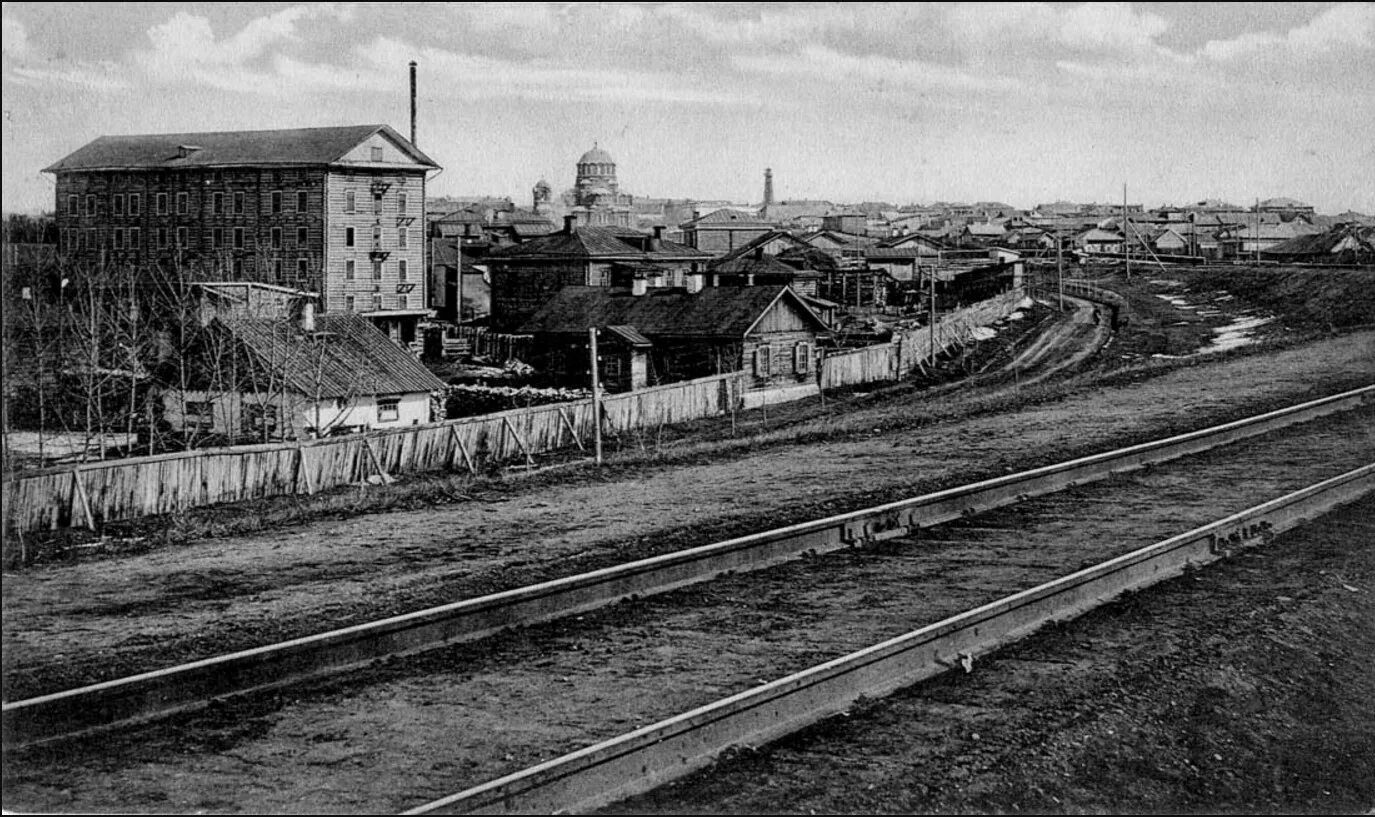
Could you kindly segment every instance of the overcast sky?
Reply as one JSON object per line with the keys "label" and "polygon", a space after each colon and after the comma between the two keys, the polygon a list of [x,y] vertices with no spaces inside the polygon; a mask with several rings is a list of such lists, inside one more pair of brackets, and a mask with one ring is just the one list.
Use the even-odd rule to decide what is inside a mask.
{"label": "overcast sky", "polygon": [[638,195],[759,202],[764,167],[773,167],[777,198],[909,202],[999,200],[1024,208],[1059,199],[1120,202],[1125,182],[1130,200],[1151,206],[1219,198],[1249,206],[1257,197],[1294,196],[1328,213],[1375,210],[1375,3],[895,4],[154,4],[3,4],[3,196],[5,211],[52,209],[52,178],[39,170],[100,135],[386,123],[405,135],[409,129],[407,62],[419,62],[419,143],[445,170],[431,183],[431,194],[501,194],[527,205],[534,181],[545,177],[558,192],[572,186],[575,160],[596,141],[616,159],[622,191]]}

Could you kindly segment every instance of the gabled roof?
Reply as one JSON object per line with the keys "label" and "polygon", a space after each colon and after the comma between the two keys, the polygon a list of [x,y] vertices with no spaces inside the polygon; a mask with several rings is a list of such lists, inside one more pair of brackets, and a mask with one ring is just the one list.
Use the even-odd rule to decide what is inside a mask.
{"label": "gabled roof", "polygon": [[[623,228],[581,227],[570,232],[562,231],[538,237],[514,246],[503,248],[488,257],[493,261],[541,258],[622,259],[646,258],[660,260],[685,259],[704,260],[712,256],[708,253],[664,239],[658,239],[656,244],[645,234]],[[650,241],[650,249],[643,250],[624,239]]]}
{"label": "gabled roof", "polygon": [[772,229],[772,224],[761,220],[753,214],[729,208],[722,208],[680,224],[680,228],[697,227],[711,227]]}
{"label": "gabled roof", "polygon": [[785,285],[743,287],[711,287],[694,294],[680,288],[655,288],[640,296],[633,295],[629,290],[576,286],[565,287],[556,292],[542,308],[519,328],[520,333],[585,334],[589,327],[632,326],[646,337],[743,338],[766,312],[779,302],[789,304],[819,331],[827,331],[827,327],[795,292]]}
{"label": "gabled roof", "polygon": [[1362,254],[1375,254],[1375,247],[1368,236],[1363,235],[1361,230],[1351,226],[1343,226],[1318,234],[1300,235],[1259,251],[1264,255],[1297,256],[1321,256],[1349,250]]}
{"label": "gabled roof", "polygon": [[778,275],[792,278],[798,273],[797,269],[778,260],[773,254],[751,254],[737,255],[714,262],[709,266],[710,272],[727,275]]}
{"label": "gabled roof", "polygon": [[284,166],[333,164],[374,134],[381,133],[417,165],[434,168],[438,165],[389,126],[374,124],[298,129],[247,131],[222,131],[195,133],[101,136],[43,170],[52,173],[81,170],[137,170],[277,165]]}
{"label": "gabled roof", "polygon": [[810,245],[788,231],[777,229],[771,229],[770,231],[754,238],[718,259],[716,263],[721,263],[731,259],[747,255],[753,254],[755,249],[776,241],[784,241],[795,247],[804,247]]}
{"label": "gabled roof", "polygon": [[439,391],[446,386],[410,354],[401,348],[364,318],[354,313],[321,314],[316,317],[316,335],[308,337],[302,334],[296,321],[281,319],[220,316],[210,326],[220,325],[264,366],[275,371],[292,389],[311,398],[323,398]]}

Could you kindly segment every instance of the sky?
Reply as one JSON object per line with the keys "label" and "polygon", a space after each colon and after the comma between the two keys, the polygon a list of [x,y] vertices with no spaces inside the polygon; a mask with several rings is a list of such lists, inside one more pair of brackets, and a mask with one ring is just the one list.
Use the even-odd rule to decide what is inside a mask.
{"label": "sky", "polygon": [[3,3],[3,210],[35,212],[53,208],[53,178],[43,168],[101,135],[239,130],[382,123],[409,133],[408,61],[418,62],[418,144],[444,168],[430,183],[430,195],[497,195],[528,206],[533,184],[543,177],[558,192],[572,187],[576,159],[596,142],[615,158],[621,191],[642,196],[761,202],[764,168],[772,168],[776,198],[907,203],[1002,201],[1024,209],[1053,200],[1122,202],[1153,206],[1219,199],[1242,205],[1277,196],[1295,197],[1330,215],[1350,209],[1375,214],[1375,3],[620,4],[556,3],[281,4],[277,3]]}

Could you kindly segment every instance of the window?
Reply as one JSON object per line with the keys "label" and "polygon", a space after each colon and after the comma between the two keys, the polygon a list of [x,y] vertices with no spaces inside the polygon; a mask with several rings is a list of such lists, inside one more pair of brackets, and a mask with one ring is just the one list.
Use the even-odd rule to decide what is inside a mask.
{"label": "window", "polygon": [[397,230],[397,245],[399,249],[406,249],[408,246],[408,229],[404,227]]}
{"label": "window", "polygon": [[124,208],[125,198],[123,194],[115,194],[112,199],[113,204],[112,209],[112,214],[118,216],[124,214]]}
{"label": "window", "polygon": [[296,234],[296,242],[298,247],[303,247],[307,245],[308,241],[308,231],[306,227],[298,227]]}
{"label": "window", "polygon": [[379,280],[382,278],[382,261],[373,261],[373,280]]}
{"label": "window", "polygon": [[279,282],[283,280],[283,261],[277,258],[273,263],[274,278]]}
{"label": "window", "polygon": [[156,193],[156,211],[158,215],[164,215],[168,214],[168,193]]}
{"label": "window", "polygon": [[130,194],[128,211],[130,216],[136,216],[140,215],[141,207],[141,198],[140,194]]}
{"label": "window", "polygon": [[376,224],[373,228],[373,247],[380,247],[382,239],[382,227]]}
{"label": "window", "polygon": [[345,280],[354,280],[356,267],[355,266],[355,261],[351,259],[345,261]]}
{"label": "window", "polygon": [[271,213],[278,213],[282,212],[283,204],[281,191],[273,191],[271,194]]}
{"label": "window", "polygon": [[278,406],[273,404],[249,404],[245,406],[244,421],[244,431],[251,434],[262,435],[275,433],[278,425]]}
{"label": "window", "polygon": [[282,232],[281,228],[273,227],[270,232],[271,240],[271,247],[274,249],[280,249],[282,246]]}
{"label": "window", "polygon": [[350,312],[355,311],[355,296],[351,295],[347,295],[345,298],[345,309]]}
{"label": "window", "polygon": [[86,247],[93,250],[98,247],[97,233],[94,228],[88,228],[86,231]]}
{"label": "window", "polygon": [[183,248],[189,247],[188,236],[188,229],[185,227],[177,227],[177,243],[178,247]]}
{"label": "window", "polygon": [[232,266],[233,279],[238,280],[243,279],[243,263],[242,259],[234,259]]}
{"label": "window", "polygon": [[371,149],[371,160],[374,162],[379,162],[383,161],[383,148],[379,146],[373,146]]}
{"label": "window", "polygon": [[115,228],[113,232],[113,242],[112,249],[120,249],[123,247],[124,235],[123,229],[119,228]]}
{"label": "window", "polygon": [[810,343],[800,342],[794,348],[794,372],[798,374],[806,374],[810,372],[812,355]]}
{"label": "window", "polygon": [[233,212],[236,214],[243,214],[245,211],[245,194],[242,192],[235,192],[233,195]]}
{"label": "window", "polygon": [[345,194],[345,202],[344,209],[346,213],[352,213],[356,212],[356,193],[353,191],[347,191]]}
{"label": "window", "polygon": [[406,281],[408,274],[408,262],[405,258],[398,261],[398,276],[400,281]]}
{"label": "window", "polygon": [[373,193],[374,206],[373,210],[375,215],[381,215],[383,212],[383,198],[381,193]]}
{"label": "window", "polygon": [[212,199],[212,212],[215,214],[222,214],[225,212],[224,207],[224,194],[221,192],[214,192]]}
{"label": "window", "polygon": [[212,248],[221,248],[224,244],[224,232],[223,228],[214,228],[212,235]]}
{"label": "window", "polygon": [[86,196],[85,211],[87,215],[96,215],[96,196],[89,194]]}
{"label": "window", "polygon": [[184,192],[176,193],[176,206],[178,215],[185,215],[189,213],[189,194]]}
{"label": "window", "polygon": [[373,309],[377,311],[382,310],[383,306],[383,296],[379,294],[375,294],[373,297]]}
{"label": "window", "polygon": [[185,424],[188,429],[213,429],[214,423],[213,404],[208,401],[186,401],[184,415]]}
{"label": "window", "polygon": [[78,215],[78,196],[74,194],[69,194],[67,197],[67,215],[74,216]]}
{"label": "window", "polygon": [[408,308],[408,295],[402,294],[398,296],[398,309],[404,309]]}
{"label": "window", "polygon": [[308,195],[307,191],[298,191],[297,196],[297,202],[296,209],[300,212],[305,212],[308,208]]}
{"label": "window", "polygon": [[762,344],[755,349],[754,364],[754,376],[767,378],[770,374],[770,362],[771,350],[768,344]]}
{"label": "window", "polygon": [[234,229],[233,237],[235,249],[245,249],[245,232],[244,228],[239,227]]}
{"label": "window", "polygon": [[136,227],[129,230],[128,236],[129,246],[135,249],[141,249],[141,229]]}
{"label": "window", "polygon": [[351,227],[347,227],[345,230],[345,247],[355,247],[355,228]]}
{"label": "window", "polygon": [[303,258],[297,260],[297,271],[298,279],[305,280],[308,276],[308,260]]}
{"label": "window", "polygon": [[169,241],[169,236],[167,228],[159,227],[157,233],[157,241],[159,248],[167,248]]}
{"label": "window", "polygon": [[408,195],[404,192],[400,192],[398,195],[398,213],[404,216],[407,212],[408,206]]}

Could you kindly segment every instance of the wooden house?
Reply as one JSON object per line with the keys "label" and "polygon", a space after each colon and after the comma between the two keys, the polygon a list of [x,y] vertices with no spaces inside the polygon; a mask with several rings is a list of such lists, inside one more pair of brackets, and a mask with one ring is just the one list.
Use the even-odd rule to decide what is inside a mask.
{"label": "wooden house", "polygon": [[446,385],[361,316],[349,312],[315,315],[312,304],[305,304],[293,318],[257,317],[223,308],[201,329],[177,369],[161,371],[163,419],[171,429],[193,441],[209,438],[230,442],[300,439],[363,430],[419,424],[433,421],[432,400]]}
{"label": "wooden house", "polygon": [[587,386],[590,376],[588,328],[599,329],[600,374],[608,390],[623,391],[741,370],[749,372],[751,388],[769,388],[814,383],[817,341],[829,328],[796,292],[784,285],[697,288],[698,280],[687,288],[652,288],[638,285],[629,289],[573,286],[561,289],[518,330],[533,337],[533,365],[568,383]]}

